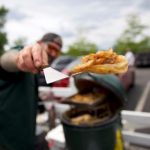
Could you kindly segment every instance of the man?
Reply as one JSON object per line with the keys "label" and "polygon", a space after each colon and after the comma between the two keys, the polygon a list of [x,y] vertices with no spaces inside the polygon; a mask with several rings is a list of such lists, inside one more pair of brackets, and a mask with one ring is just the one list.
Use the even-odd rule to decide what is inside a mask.
{"label": "man", "polygon": [[135,62],[135,57],[133,53],[130,49],[127,49],[127,53],[126,51],[125,56],[128,61],[129,66],[134,66]]}
{"label": "man", "polygon": [[[60,50],[62,45],[62,41],[59,35],[51,33],[47,33],[49,34],[44,35],[42,39],[36,43],[32,45],[24,47],[21,51],[16,51],[12,50],[4,53],[0,58],[0,150],[33,150],[34,148],[35,127],[35,123],[37,104],[38,95],[37,90],[37,86],[35,78],[35,74],[39,72],[43,68],[48,65],[48,60],[56,57],[60,54]],[[52,41],[50,41],[49,36],[50,35],[57,37]]]}

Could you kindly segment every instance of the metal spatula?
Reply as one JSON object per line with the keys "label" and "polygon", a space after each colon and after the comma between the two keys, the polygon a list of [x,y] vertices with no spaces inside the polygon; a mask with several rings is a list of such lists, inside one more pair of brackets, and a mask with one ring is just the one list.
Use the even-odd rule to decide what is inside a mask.
{"label": "metal spatula", "polygon": [[72,77],[81,73],[77,73],[70,75],[71,76],[62,73],[56,70],[51,67],[47,67],[43,69],[44,74],[45,76],[46,82],[47,84],[60,80],[67,78]]}

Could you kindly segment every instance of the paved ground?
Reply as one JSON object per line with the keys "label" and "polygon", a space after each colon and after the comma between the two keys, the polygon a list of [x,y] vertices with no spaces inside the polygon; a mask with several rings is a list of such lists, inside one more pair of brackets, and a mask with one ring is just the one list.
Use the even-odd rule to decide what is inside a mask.
{"label": "paved ground", "polygon": [[[137,68],[136,71],[136,79],[135,86],[131,89],[129,90],[127,94],[128,96],[128,101],[125,107],[126,110],[132,110],[146,112],[150,112],[150,68]],[[150,150],[150,148],[146,148],[138,146],[132,145],[128,146],[130,147],[126,147],[126,150]],[[150,128],[145,129],[147,130],[143,130],[143,132],[150,133]]]}
{"label": "paved ground", "polygon": [[[128,101],[125,108],[127,110],[133,110],[137,109],[137,105],[139,104],[139,101],[145,98],[147,100],[146,104],[146,105],[143,106],[144,111],[150,112],[150,101],[148,101],[147,99],[149,96],[150,92],[148,84],[150,84],[150,68],[137,68],[136,71],[136,77],[135,86],[131,89],[129,90],[127,94],[128,94]],[[147,90],[147,93],[144,91]]]}

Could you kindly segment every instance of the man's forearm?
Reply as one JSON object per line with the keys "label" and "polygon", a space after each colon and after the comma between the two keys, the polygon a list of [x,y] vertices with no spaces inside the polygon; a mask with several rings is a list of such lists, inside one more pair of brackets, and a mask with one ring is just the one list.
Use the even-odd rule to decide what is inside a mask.
{"label": "man's forearm", "polygon": [[5,70],[9,72],[16,72],[20,70],[17,68],[16,62],[16,58],[18,54],[18,51],[14,50],[9,50],[11,51],[6,52],[0,56],[0,66]]}

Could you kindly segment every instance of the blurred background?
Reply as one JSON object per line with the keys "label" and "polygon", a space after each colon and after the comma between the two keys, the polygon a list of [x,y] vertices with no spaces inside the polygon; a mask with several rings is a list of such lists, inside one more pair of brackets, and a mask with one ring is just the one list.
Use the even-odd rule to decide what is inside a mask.
{"label": "blurred background", "polygon": [[[52,67],[64,73],[68,74],[72,67],[79,63],[80,59],[80,56],[95,52],[99,50],[105,50],[109,48],[113,48],[115,52],[125,55],[127,51],[132,52],[134,61],[125,74],[117,75],[126,92],[128,100],[123,110],[146,112],[150,113],[150,99],[149,101],[150,93],[150,50],[150,0],[112,0],[114,1],[108,0],[79,0],[63,0],[59,1],[45,0],[28,0],[24,1],[16,0],[11,1],[9,0],[0,0],[0,53],[11,48],[11,47],[22,46],[33,43],[40,39],[42,35],[48,32],[54,32],[62,36],[63,44],[62,55],[52,63]],[[46,100],[55,99],[59,100],[63,97],[68,97],[77,91],[73,79],[69,78],[49,85],[39,85],[39,94],[42,100]],[[61,112],[63,108],[59,104],[54,104],[56,110],[57,108]],[[49,109],[51,105],[46,102],[44,106]],[[141,131],[150,133],[150,127],[146,131]],[[54,114],[48,114],[53,116],[55,115],[54,111],[50,111]],[[47,117],[43,119],[40,115],[43,120],[47,120]],[[44,104],[41,101],[39,105]],[[138,147],[134,148],[137,150]],[[54,107],[51,108],[54,110]]]}
{"label": "blurred background", "polygon": [[81,1],[65,0],[60,1],[38,0],[28,1],[30,0],[22,1],[16,0],[12,1],[6,0],[0,0],[0,30],[1,34],[0,39],[0,44],[3,48],[4,44],[8,48],[17,44],[29,44],[34,42],[40,38],[44,33],[52,31],[57,33],[61,35],[63,39],[64,43],[63,50],[64,53],[72,53],[72,50],[77,46],[77,50],[81,49],[80,50],[80,55],[82,52],[82,45],[86,51],[101,49],[108,49],[109,47],[113,47],[118,51],[122,52],[128,47],[132,48],[134,52],[142,51],[149,49],[149,35],[150,31],[149,27],[150,23],[150,15],[149,10],[150,4],[149,0],[136,0],[138,1],[130,0],[123,1],[117,0],[113,1],[95,0],[94,1],[86,0]]}

